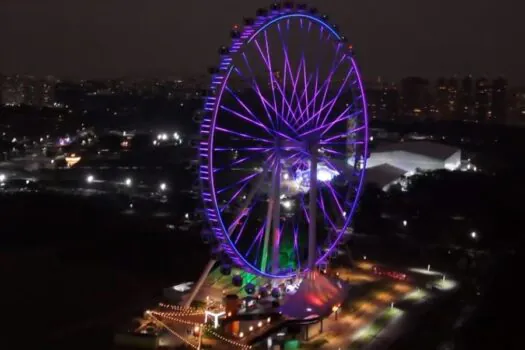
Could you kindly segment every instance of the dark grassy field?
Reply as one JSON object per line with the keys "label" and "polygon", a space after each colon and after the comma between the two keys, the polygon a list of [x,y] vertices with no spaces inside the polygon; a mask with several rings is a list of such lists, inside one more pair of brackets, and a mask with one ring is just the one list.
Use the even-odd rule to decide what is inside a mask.
{"label": "dark grassy field", "polygon": [[0,264],[1,288],[0,308],[3,312],[0,340],[6,349],[111,349],[113,331],[131,318],[140,314],[149,303],[161,295],[163,287],[197,278],[208,256],[208,248],[201,243],[197,232],[181,232],[167,230],[163,221],[137,214],[129,216],[120,214],[120,209],[106,198],[92,198],[88,199],[46,194],[20,194],[15,196],[0,197],[1,222],[0,237]]}

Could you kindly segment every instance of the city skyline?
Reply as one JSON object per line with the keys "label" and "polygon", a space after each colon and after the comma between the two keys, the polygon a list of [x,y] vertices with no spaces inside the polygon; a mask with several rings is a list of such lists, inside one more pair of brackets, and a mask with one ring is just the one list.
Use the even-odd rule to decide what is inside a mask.
{"label": "city skyline", "polygon": [[[71,1],[51,0],[44,4],[7,0],[0,5],[0,39],[6,49],[0,57],[0,71],[6,74],[56,75],[61,77],[93,79],[124,76],[146,77],[205,73],[206,67],[217,62],[216,49],[228,40],[228,30],[218,30],[241,22],[244,15],[253,13],[254,6],[267,6],[269,1],[254,1],[249,3],[237,0],[226,0],[218,4],[208,1],[195,1],[184,3],[160,0],[146,3],[116,0],[98,6],[84,0]],[[398,81],[404,76],[424,76],[433,80],[441,76],[472,74],[476,76],[505,76],[514,85],[525,84],[525,68],[519,63],[525,59],[525,53],[515,48],[514,41],[524,30],[519,27],[519,5],[503,0],[509,5],[476,3],[469,1],[458,3],[448,0],[424,5],[414,0],[406,0],[401,3],[382,2],[349,4],[345,1],[308,1],[329,14],[355,46],[366,78],[373,79],[380,74],[386,80]],[[201,11],[206,6],[212,11]]]}

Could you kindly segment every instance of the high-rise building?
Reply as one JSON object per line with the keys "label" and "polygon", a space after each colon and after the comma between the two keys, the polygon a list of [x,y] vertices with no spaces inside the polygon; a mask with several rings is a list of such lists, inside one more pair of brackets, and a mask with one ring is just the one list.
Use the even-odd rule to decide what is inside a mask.
{"label": "high-rise building", "polygon": [[508,104],[507,97],[507,80],[501,77],[494,80],[492,84],[492,96],[491,111],[490,120],[501,123],[505,122],[507,115]]}
{"label": "high-rise building", "polygon": [[431,111],[431,95],[429,89],[429,81],[419,77],[409,77],[402,80],[402,113],[408,117],[427,117]]}
{"label": "high-rise building", "polygon": [[481,122],[489,121],[492,113],[491,106],[491,89],[489,80],[486,78],[481,78],[476,80],[475,99],[475,117],[476,121]]}
{"label": "high-rise building", "polygon": [[382,92],[380,103],[380,118],[383,119],[396,120],[399,116],[399,112],[400,96],[398,88],[395,84],[390,84],[383,87]]}
{"label": "high-rise building", "polygon": [[462,81],[458,92],[457,115],[458,119],[469,121],[473,120],[475,100],[474,93],[474,84],[472,76],[468,74]]}
{"label": "high-rise building", "polygon": [[399,92],[396,85],[392,83],[385,83],[379,77],[376,81],[367,83],[366,93],[368,106],[369,116],[372,120],[376,119],[383,120],[394,120],[398,118],[399,114],[399,101],[400,99]]}
{"label": "high-rise building", "polygon": [[435,106],[437,114],[439,119],[451,119],[455,117],[457,111],[458,105],[458,81],[456,77],[453,77],[449,79],[442,78],[438,79],[436,87],[436,95]]}
{"label": "high-rise building", "polygon": [[507,121],[511,124],[520,125],[525,125],[525,87],[518,87],[512,88],[509,92],[509,99],[508,103],[509,107],[509,112]]}
{"label": "high-rise building", "polygon": [[20,105],[24,103],[25,99],[25,94],[23,81],[22,77],[18,75],[5,77],[1,88],[2,102],[5,105]]}
{"label": "high-rise building", "polygon": [[39,107],[52,105],[54,101],[54,78],[48,77],[42,80],[37,79],[31,76],[25,76],[15,75],[4,77],[0,83],[0,92],[2,104],[9,105],[26,105]]}

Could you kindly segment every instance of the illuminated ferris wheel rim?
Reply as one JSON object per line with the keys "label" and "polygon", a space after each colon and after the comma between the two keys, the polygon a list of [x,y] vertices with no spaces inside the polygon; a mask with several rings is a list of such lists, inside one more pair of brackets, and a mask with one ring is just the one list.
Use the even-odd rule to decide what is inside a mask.
{"label": "illuminated ferris wheel rim", "polygon": [[[200,142],[199,151],[201,162],[199,170],[205,214],[211,227],[212,232],[218,240],[222,249],[229,257],[235,265],[243,268],[248,272],[267,278],[290,278],[297,275],[297,271],[280,274],[276,274],[263,271],[245,258],[231,239],[228,229],[223,220],[217,198],[214,171],[214,147],[215,131],[218,115],[224,92],[234,67],[232,55],[241,52],[243,47],[250,43],[262,33],[273,25],[283,21],[295,18],[308,20],[319,25],[330,33],[338,42],[346,40],[326,20],[300,10],[283,9],[270,11],[268,16],[258,16],[252,25],[245,26],[238,39],[234,41],[227,54],[223,55],[217,73],[213,75],[211,90],[215,93],[205,99],[205,115],[201,128],[201,135],[204,139]],[[364,121],[364,155],[368,153],[368,118],[363,83],[354,57],[349,57],[352,69],[354,70],[360,94],[359,98],[362,108],[362,114]],[[351,221],[357,205],[355,203],[348,214],[348,218],[339,232],[336,238],[331,244],[316,260],[315,266],[327,260],[331,253],[338,245]],[[357,185],[356,200],[360,195],[363,187],[365,165]],[[366,164],[366,156],[363,160]]]}

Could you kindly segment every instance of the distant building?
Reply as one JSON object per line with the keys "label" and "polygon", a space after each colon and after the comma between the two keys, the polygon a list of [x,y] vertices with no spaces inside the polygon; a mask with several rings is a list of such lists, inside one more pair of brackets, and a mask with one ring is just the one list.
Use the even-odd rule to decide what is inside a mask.
{"label": "distant building", "polygon": [[426,141],[403,142],[387,144],[379,147],[372,152],[367,162],[367,173],[366,178],[368,183],[375,183],[385,190],[393,184],[401,183],[404,177],[408,177],[413,175],[420,171],[428,171],[444,169],[451,170],[456,170],[460,168],[461,164],[461,150],[452,146]]}
{"label": "distant building", "polygon": [[480,122],[484,122],[490,120],[492,111],[491,108],[491,88],[489,80],[486,78],[481,78],[476,80],[475,97],[475,117],[476,121]]}
{"label": "distant building", "polygon": [[442,78],[438,79],[436,86],[436,96],[435,105],[437,114],[439,119],[443,119],[448,120],[452,119],[456,116],[457,112],[458,104],[458,79],[454,77],[449,79]]}
{"label": "distant building", "polygon": [[13,76],[9,76],[4,79],[1,87],[2,103],[5,105],[20,105],[24,103],[25,99],[25,94],[23,80],[21,76],[17,75]]}
{"label": "distant building", "polygon": [[507,115],[508,104],[507,93],[507,86],[508,84],[506,79],[500,77],[494,80],[492,84],[492,99],[490,120],[501,123],[505,122]]}
{"label": "distant building", "polygon": [[14,75],[6,77],[2,80],[0,90],[1,99],[0,100],[4,105],[26,105],[40,107],[53,105],[54,99],[54,79],[51,77],[41,80],[31,76]]}
{"label": "distant building", "polygon": [[457,118],[461,120],[471,121],[473,120],[475,100],[474,95],[474,84],[472,76],[468,75],[462,80],[460,85],[458,94],[457,111]]}
{"label": "distant building", "polygon": [[520,125],[525,125],[525,87],[517,87],[519,88],[514,88],[509,91],[509,103],[508,101],[509,107],[509,113],[507,121],[511,124]]}
{"label": "distant building", "polygon": [[428,117],[431,112],[431,94],[429,88],[429,81],[419,77],[409,77],[402,80],[402,111],[404,116],[419,118],[418,117]]}
{"label": "distant building", "polygon": [[379,77],[378,80],[374,82],[365,84],[367,85],[366,91],[369,115],[372,120],[378,119],[379,120],[396,120],[399,115],[399,111],[400,95],[397,87],[395,84],[383,83]]}

